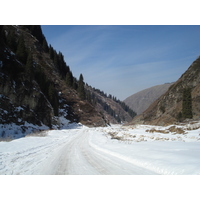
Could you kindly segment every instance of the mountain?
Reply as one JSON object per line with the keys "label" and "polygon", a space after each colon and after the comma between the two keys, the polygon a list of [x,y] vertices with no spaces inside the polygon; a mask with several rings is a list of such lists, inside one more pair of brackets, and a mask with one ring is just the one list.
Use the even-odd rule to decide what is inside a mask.
{"label": "mountain", "polygon": [[170,87],[165,94],[164,94],[154,102],[150,105],[148,109],[140,115],[133,119],[133,121],[129,124],[135,124],[139,123],[146,124],[162,125],[166,125],[178,122],[182,122],[186,120],[199,120],[200,112],[200,57],[198,57],[190,66],[186,72],[172,85]]}
{"label": "mountain", "polygon": [[127,105],[139,115],[140,114],[146,110],[151,104],[163,94],[165,93],[172,84],[173,83],[168,83],[164,84],[151,87],[136,93],[130,96],[124,100],[125,104]]}
{"label": "mountain", "polygon": [[[11,26],[0,26],[0,114],[0,137],[4,137],[8,136],[13,138],[17,138],[25,135],[28,133],[42,129],[61,128],[71,123],[81,123],[87,126],[105,126],[110,122],[116,122],[116,116],[120,112],[113,107],[114,115],[93,103],[93,100],[87,89],[87,85],[84,81],[83,75],[80,73],[79,81],[74,77],[70,68],[65,62],[63,54],[54,50],[52,46],[48,44],[39,25]],[[125,113],[120,115],[120,120],[124,119],[130,121],[131,117],[125,108],[118,102],[118,108]],[[110,99],[106,104],[117,103]]]}
{"label": "mountain", "polygon": [[110,95],[105,94],[104,92],[99,90],[100,89],[93,88],[90,86],[86,85],[86,90],[90,97],[89,101],[96,107],[99,112],[103,114],[104,118],[108,124],[113,123],[113,124],[126,122],[130,122],[134,116],[135,117],[138,114],[131,109],[130,109],[128,105],[127,105],[123,102],[119,100],[115,97],[109,94]]}

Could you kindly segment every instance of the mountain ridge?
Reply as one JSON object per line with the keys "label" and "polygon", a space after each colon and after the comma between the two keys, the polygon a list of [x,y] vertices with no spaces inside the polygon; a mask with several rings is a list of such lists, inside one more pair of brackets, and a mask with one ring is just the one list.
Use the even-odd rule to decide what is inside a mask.
{"label": "mountain ridge", "polygon": [[182,122],[189,120],[200,120],[200,110],[200,55],[189,67],[173,85],[171,85],[169,89],[159,98],[149,106],[147,110],[140,115],[134,118],[130,124],[143,124],[162,125],[160,126],[167,125]]}
{"label": "mountain ridge", "polygon": [[140,91],[126,98],[124,101],[126,104],[127,105],[139,115],[140,114],[146,110],[150,105],[152,103],[157,99],[163,94],[167,91],[167,89],[174,83],[164,83],[166,84],[162,84],[151,87]]}
{"label": "mountain ridge", "polygon": [[[4,25],[0,27],[0,102],[0,122],[1,128],[0,137],[20,137],[20,135],[10,131],[8,131],[13,124],[19,128],[18,132],[22,132],[23,136],[31,132],[39,130],[41,127],[50,128],[61,128],[69,123],[81,123],[87,126],[107,126],[107,124],[115,122],[114,116],[110,116],[109,122],[105,120],[105,115],[102,109],[97,109],[94,104],[91,104],[91,99],[86,94],[86,84],[83,79],[81,80],[77,80],[73,75],[69,66],[67,65],[61,52],[55,51],[51,45],[48,46],[45,38],[39,25],[23,26],[8,26]],[[121,106],[120,110],[124,110]]]}

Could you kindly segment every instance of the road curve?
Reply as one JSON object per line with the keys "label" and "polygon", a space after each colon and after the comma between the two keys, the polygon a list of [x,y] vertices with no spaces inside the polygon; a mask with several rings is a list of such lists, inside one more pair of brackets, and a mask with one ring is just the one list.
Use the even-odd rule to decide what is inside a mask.
{"label": "road curve", "polygon": [[43,166],[41,173],[44,174],[67,175],[128,175],[157,174],[154,172],[149,170],[135,165],[125,160],[111,154],[105,151],[101,151],[89,142],[89,138],[92,137],[92,132],[87,129],[78,133],[69,141],[67,141],[65,145],[61,148],[51,157],[47,161]]}

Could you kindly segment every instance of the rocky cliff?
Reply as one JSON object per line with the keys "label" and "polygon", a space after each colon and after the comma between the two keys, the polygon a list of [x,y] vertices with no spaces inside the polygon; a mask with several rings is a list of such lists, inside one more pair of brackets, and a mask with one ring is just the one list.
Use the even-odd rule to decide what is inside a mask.
{"label": "rocky cliff", "polygon": [[[69,67],[62,61],[62,54],[54,52],[54,58],[51,57],[49,46],[46,50],[42,42],[46,42],[44,37],[40,32],[39,36],[29,29],[23,26],[0,26],[0,33],[1,35],[0,44],[0,123],[1,127],[0,136],[5,136],[8,129],[12,129],[10,125],[14,125],[19,128],[24,135],[42,127],[51,128],[58,128],[63,126],[69,122],[80,122],[89,126],[105,126],[106,124],[101,114],[91,105],[86,101],[81,100],[76,90],[66,84],[66,75],[69,71]],[[56,64],[56,57],[61,56],[60,63]],[[9,131],[10,136],[12,137],[12,131]],[[62,69],[58,68],[62,65]]]}
{"label": "rocky cliff", "polygon": [[[20,137],[37,130],[53,128],[61,128],[73,122],[79,122],[87,126],[105,126],[110,122],[119,122],[114,120],[121,110],[120,117],[127,121],[132,119],[125,109],[119,104],[115,102],[116,106],[112,107],[115,115],[111,115],[111,113],[102,111],[98,104],[92,103],[91,96],[92,92],[86,94],[87,88],[83,80],[78,80],[74,77],[61,52],[56,52],[51,45],[48,45],[40,26],[36,25],[31,26],[27,25],[23,26],[0,26],[0,137],[4,137],[8,136],[14,138]],[[108,100],[112,105],[112,99]]]}

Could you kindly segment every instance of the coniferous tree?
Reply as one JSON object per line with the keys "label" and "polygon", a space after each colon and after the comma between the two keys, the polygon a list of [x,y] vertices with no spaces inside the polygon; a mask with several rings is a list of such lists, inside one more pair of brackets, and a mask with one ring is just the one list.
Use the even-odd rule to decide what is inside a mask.
{"label": "coniferous tree", "polygon": [[90,103],[92,103],[92,99],[91,92],[90,91],[86,91],[86,100]]}
{"label": "coniferous tree", "polygon": [[54,50],[52,46],[50,44],[49,49],[49,54],[51,59],[54,59]]}
{"label": "coniferous tree", "polygon": [[53,55],[54,53],[53,58],[54,64],[55,64],[58,69],[59,69],[59,60],[58,55],[56,51],[57,50],[53,50]]}
{"label": "coniferous tree", "polygon": [[43,48],[45,52],[48,52],[48,45],[45,37],[42,32],[41,26],[39,25],[22,25],[22,27],[24,27],[28,29],[29,29],[30,33],[39,41]]}
{"label": "coniferous tree", "polygon": [[73,79],[73,86],[72,86],[74,90],[77,90],[78,88],[78,83],[76,82],[78,82],[76,78],[74,76]]}
{"label": "coniferous tree", "polygon": [[45,38],[42,32],[41,26],[39,25],[28,25],[27,27],[30,31],[32,35],[36,37],[40,43],[41,44],[43,44],[43,41]]}
{"label": "coniferous tree", "polygon": [[42,45],[43,48],[45,52],[48,52],[49,50],[48,44],[46,40],[47,39],[44,39]]}
{"label": "coniferous tree", "polygon": [[[64,74],[64,60],[63,56],[61,52],[60,51],[57,55],[58,63],[58,68],[61,74],[62,77]],[[65,75],[66,77],[66,74]]]}
{"label": "coniferous tree", "polygon": [[190,120],[193,116],[192,111],[192,104],[191,89],[189,88],[187,88],[183,90],[183,94],[182,109],[182,115],[184,119],[189,118]]}
{"label": "coniferous tree", "polygon": [[66,78],[66,84],[71,87],[73,86],[73,76],[71,72],[71,71],[67,73]]}
{"label": "coniferous tree", "polygon": [[84,75],[80,74],[78,85],[78,89],[79,97],[83,100],[85,100],[86,97],[84,85],[85,85],[84,81],[83,76]]}

